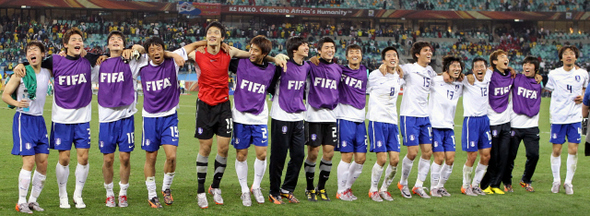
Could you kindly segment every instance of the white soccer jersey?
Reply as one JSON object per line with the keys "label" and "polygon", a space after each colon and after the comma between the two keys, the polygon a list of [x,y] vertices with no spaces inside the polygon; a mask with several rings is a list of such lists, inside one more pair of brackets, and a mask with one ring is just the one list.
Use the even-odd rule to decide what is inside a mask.
{"label": "white soccer jersey", "polygon": [[281,108],[279,103],[280,85],[280,81],[281,80],[277,81],[275,93],[273,97],[273,100],[271,109],[270,114],[271,118],[276,120],[283,121],[287,121],[291,122],[296,121],[303,121],[305,117],[305,111],[303,111],[296,113],[291,113],[287,112]]}
{"label": "white soccer jersey", "polygon": [[[134,102],[128,106],[114,107],[102,107],[99,103],[98,105],[99,123],[113,122],[115,121],[133,116],[137,111],[136,105],[137,103],[137,94],[134,94],[135,98]],[[132,73],[134,90],[137,91],[138,84],[137,83],[137,78],[139,74],[139,70],[141,65],[146,65],[150,58],[146,55],[142,55],[138,60],[133,60],[128,63]],[[100,66],[96,65],[93,69],[92,74],[92,82],[99,82],[99,74]]]}
{"label": "white soccer jersey", "polygon": [[[505,111],[501,113],[495,112],[489,104],[489,99],[488,102],[488,115],[490,122],[490,126],[503,125],[501,124],[509,123],[511,120],[511,113],[513,112],[511,95],[509,95],[508,103],[507,107]],[[495,74],[492,70],[488,69],[484,78],[484,81],[490,82],[493,76],[501,76],[500,74],[496,73]]]}
{"label": "white soccer jersey", "polygon": [[[23,108],[17,107],[15,111],[25,113],[28,115],[37,116],[42,116],[43,114],[49,82],[51,74],[48,69],[41,68],[40,72],[36,76],[37,85],[36,88],[36,93],[35,91],[36,96],[33,100],[26,98],[29,102],[28,112],[23,111]],[[21,101],[23,99],[25,86],[22,78],[16,92],[17,97],[17,101]]]}
{"label": "white soccer jersey", "polygon": [[267,125],[268,123],[268,112],[269,112],[267,103],[266,98],[264,102],[264,107],[262,111],[262,112],[257,115],[247,112],[241,112],[235,108],[235,106],[232,107],[232,114],[233,122],[249,125]]}
{"label": "white soccer jersey", "polygon": [[423,67],[416,63],[412,64],[406,64],[402,66],[405,82],[403,95],[400,110],[400,116],[421,117],[429,117],[428,102],[428,95],[430,91],[431,79],[437,75],[431,66]]}
{"label": "white soccer jersey", "polygon": [[468,83],[467,79],[463,79],[463,101],[464,117],[477,117],[486,116],[488,113],[489,100],[488,99],[488,87],[489,81],[484,79],[484,80],[480,82],[476,78],[473,85]]}
{"label": "white soccer jersey", "polygon": [[433,128],[450,129],[454,129],[454,119],[458,100],[462,93],[463,89],[463,84],[460,82],[454,82],[451,84],[445,82],[442,76],[437,76],[432,79],[431,88],[431,92],[429,100],[430,117],[430,121]]}
{"label": "white soccer jersey", "polygon": [[522,129],[538,127],[539,113],[538,114],[532,117],[528,117],[527,115],[519,114],[514,113],[516,112],[511,112],[511,127],[513,128]]}
{"label": "white soccer jersey", "polygon": [[370,73],[367,88],[369,95],[368,111],[366,115],[366,119],[376,122],[380,122],[394,124],[398,125],[397,106],[396,104],[401,85],[403,85],[404,80],[399,78],[399,74],[389,74],[383,75],[381,71],[378,69]]}
{"label": "white soccer jersey", "polygon": [[[150,113],[146,111],[146,110],[142,108],[142,116],[145,117],[153,118],[160,117],[164,117],[169,116],[175,114],[178,107],[179,106],[176,107],[171,109],[167,111],[165,111],[158,113]],[[176,50],[175,49],[174,53],[180,55],[185,61],[189,59],[188,58],[185,48],[181,48]],[[177,77],[180,67],[180,66],[174,61],[176,73]],[[146,65],[146,64],[151,64],[153,65],[151,60],[147,61],[142,65],[139,65],[140,68]]]}
{"label": "white soccer jersey", "polygon": [[584,94],[583,89],[585,89],[588,84],[588,72],[582,69],[566,71],[561,67],[549,72],[547,85],[546,85],[545,89],[552,91],[552,94],[550,108],[550,113],[551,117],[550,120],[552,124],[568,124],[582,121],[582,111],[581,113],[582,104],[575,104],[574,99],[578,96]]}

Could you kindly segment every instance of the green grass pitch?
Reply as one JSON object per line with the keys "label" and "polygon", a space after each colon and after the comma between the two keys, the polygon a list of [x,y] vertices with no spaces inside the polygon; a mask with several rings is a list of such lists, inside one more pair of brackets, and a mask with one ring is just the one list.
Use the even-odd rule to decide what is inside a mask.
{"label": "green grass pitch", "polygon": [[[240,189],[234,168],[235,150],[230,146],[227,169],[220,185],[225,202],[224,206],[216,205],[208,194],[209,208],[202,210],[197,206],[196,195],[197,187],[195,161],[198,150],[198,141],[193,136],[195,125],[195,102],[198,96],[194,95],[182,95],[178,112],[179,120],[180,142],[178,150],[176,175],[171,189],[175,200],[173,205],[158,209],[149,208],[143,172],[145,153],[140,147],[141,136],[141,111],[135,115],[136,137],[136,148],[131,157],[131,173],[128,194],[129,208],[109,208],[104,205],[105,197],[101,167],[102,163],[102,156],[97,147],[98,133],[98,113],[96,100],[93,100],[93,113],[91,125],[92,137],[92,144],[89,156],[90,171],[83,194],[87,209],[75,209],[71,199],[75,183],[75,172],[76,157],[73,149],[68,189],[72,209],[60,209],[55,171],[58,155],[56,151],[51,151],[49,157],[47,179],[44,189],[38,201],[46,211],[38,214],[45,215],[189,215],[205,214],[226,215],[388,215],[396,214],[409,215],[466,215],[470,214],[493,215],[582,215],[589,212],[590,190],[589,158],[583,156],[584,147],[581,145],[576,174],[573,183],[576,194],[569,196],[562,191],[558,194],[552,194],[550,190],[552,179],[549,162],[551,150],[549,139],[549,99],[543,97],[540,120],[540,159],[533,179],[534,193],[530,193],[515,184],[515,192],[504,195],[493,195],[470,197],[461,194],[462,170],[466,155],[461,149],[460,144],[462,117],[462,102],[459,101],[456,118],[457,154],[453,173],[445,186],[453,197],[443,198],[422,199],[416,196],[411,199],[402,198],[395,184],[400,178],[400,170],[389,190],[395,201],[378,203],[371,201],[367,195],[370,184],[370,173],[375,160],[375,155],[369,152],[362,174],[352,188],[359,200],[351,202],[336,200],[335,195],[337,187],[336,178],[336,167],[341,159],[338,152],[334,157],[331,177],[327,184],[327,190],[332,200],[331,202],[308,202],[304,197],[305,180],[303,170],[295,194],[302,202],[298,204],[275,205],[268,202],[247,207],[242,206],[240,198]],[[19,195],[17,181],[22,162],[19,157],[11,155],[12,141],[11,127],[14,110],[1,108],[0,117],[3,123],[0,132],[0,147],[2,154],[0,158],[0,215],[21,215],[13,209]],[[518,184],[521,177],[526,159],[522,143],[515,163],[513,183]],[[158,158],[156,178],[158,191],[162,184],[164,156],[162,151]],[[206,185],[211,183],[213,175],[213,160],[216,150],[214,143],[211,156]],[[253,179],[254,152],[252,150],[248,158],[249,169],[249,185]],[[45,106],[45,114],[48,130],[51,122],[51,96]],[[562,181],[565,177],[567,152],[564,148],[561,171]],[[118,194],[118,159],[115,163],[114,192]],[[408,184],[413,185],[416,179],[418,162],[414,162],[414,166]],[[263,194],[268,195],[269,182],[267,173],[262,182]],[[406,147],[401,147],[400,160],[406,153]],[[424,185],[430,187],[430,174]],[[139,98],[138,110],[142,107],[142,98]]]}

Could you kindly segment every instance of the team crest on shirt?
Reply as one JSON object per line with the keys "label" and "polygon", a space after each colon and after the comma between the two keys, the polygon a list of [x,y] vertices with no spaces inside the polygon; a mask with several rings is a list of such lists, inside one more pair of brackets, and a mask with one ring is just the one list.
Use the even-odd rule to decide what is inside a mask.
{"label": "team crest on shirt", "polygon": [[496,137],[498,134],[497,130],[493,130],[492,133],[493,137]]}
{"label": "team crest on shirt", "polygon": [[434,141],[434,147],[438,147],[438,143],[439,145],[438,141]]}
{"label": "team crest on shirt", "polygon": [[59,138],[58,137],[55,141],[56,145],[60,145],[61,143],[61,139]]}
{"label": "team crest on shirt", "polygon": [[415,136],[414,135],[410,135],[410,140],[413,141],[415,140]]}
{"label": "team crest on shirt", "polygon": [[575,79],[577,82],[580,82],[581,78],[578,74],[577,76],[576,74]]}
{"label": "team crest on shirt", "polygon": [[288,127],[287,126],[283,126],[282,129],[282,133],[285,134],[286,134],[287,130],[288,132]]}
{"label": "team crest on shirt", "polygon": [[382,141],[377,141],[377,147],[382,147]]}
{"label": "team crest on shirt", "polygon": [[311,138],[314,142],[317,138],[317,135],[316,134],[312,134],[311,137]]}
{"label": "team crest on shirt", "polygon": [[455,85],[455,91],[459,90],[459,85]]}
{"label": "team crest on shirt", "polygon": [[475,142],[473,141],[471,141],[470,144],[471,147],[474,147],[475,146]]}
{"label": "team crest on shirt", "polygon": [[198,134],[202,134],[203,132],[203,130],[200,126],[197,131],[198,131]]}
{"label": "team crest on shirt", "polygon": [[104,141],[100,141],[100,148],[103,148],[104,146]]}
{"label": "team crest on shirt", "polygon": [[342,147],[346,147],[347,145],[346,141],[342,141]]}
{"label": "team crest on shirt", "polygon": [[25,146],[26,149],[29,150],[32,148],[31,144],[30,143],[26,143]]}

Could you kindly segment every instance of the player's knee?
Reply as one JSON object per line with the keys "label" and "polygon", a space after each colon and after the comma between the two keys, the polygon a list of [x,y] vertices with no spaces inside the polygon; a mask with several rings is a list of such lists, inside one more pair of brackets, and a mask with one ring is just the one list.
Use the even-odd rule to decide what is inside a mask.
{"label": "player's knee", "polygon": [[389,162],[391,166],[397,166],[399,162],[399,158],[390,158]]}
{"label": "player's knee", "polygon": [[450,159],[446,159],[446,161],[445,161],[447,165],[453,165],[454,163],[454,158],[448,158]]}
{"label": "player's knee", "polygon": [[167,155],[166,158],[166,162],[170,164],[175,164],[176,162],[176,154],[170,154],[172,155]]}
{"label": "player's knee", "polygon": [[108,167],[112,167],[114,162],[114,159],[111,157],[104,157],[103,160],[105,166]]}
{"label": "player's knee", "polygon": [[262,161],[266,160],[266,152],[261,152],[263,153],[257,153],[256,158],[257,156],[257,159]]}

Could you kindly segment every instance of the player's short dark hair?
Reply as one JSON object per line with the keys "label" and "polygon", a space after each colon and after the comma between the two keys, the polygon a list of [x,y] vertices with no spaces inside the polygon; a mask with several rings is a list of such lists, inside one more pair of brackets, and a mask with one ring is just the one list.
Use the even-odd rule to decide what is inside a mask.
{"label": "player's short dark hair", "polygon": [[46,48],[45,47],[40,41],[37,40],[33,40],[31,41],[26,45],[25,49],[25,53],[27,53],[27,50],[28,52],[29,47],[35,46],[39,48],[41,52],[41,53],[45,53]]}
{"label": "player's short dark hair", "polygon": [[63,44],[67,44],[69,41],[71,36],[75,34],[77,34],[83,37],[83,34],[81,30],[76,27],[75,27],[66,31],[66,32],[63,37]]}
{"label": "player's short dark hair", "polygon": [[416,62],[418,58],[417,56],[416,58],[416,54],[420,54],[420,51],[425,47],[429,47],[432,49],[431,43],[423,41],[419,41],[414,43],[413,44],[410,50],[412,57]]}
{"label": "player's short dark hair", "polygon": [[147,40],[146,40],[144,44],[144,48],[146,53],[149,53],[149,47],[153,45],[153,46],[157,46],[159,45],[163,48],[161,49],[165,49],[165,45],[164,41],[161,38],[157,37],[152,37]]}
{"label": "player's short dark hair", "polygon": [[317,49],[321,51],[322,46],[323,48],[324,43],[332,43],[334,46],[336,52],[336,44],[334,40],[332,38],[328,37],[323,37],[318,41],[318,45]]}
{"label": "player's short dark hair", "polygon": [[450,65],[454,62],[456,62],[460,63],[461,71],[462,73],[465,68],[465,66],[464,64],[459,57],[448,55],[444,57],[443,58],[443,72],[449,72]]}
{"label": "player's short dark hair", "polygon": [[272,49],[272,42],[264,36],[262,35],[258,35],[250,40],[249,44],[251,45],[255,45],[259,47],[263,55],[268,55]]}
{"label": "player's short dark hair", "polygon": [[475,57],[472,61],[471,69],[472,68],[473,70],[475,62],[482,61],[483,61],[485,66],[486,66],[487,68],[488,64],[487,60],[483,58],[478,56],[479,57]]}
{"label": "player's short dark hair", "polygon": [[579,58],[580,52],[578,48],[576,46],[572,45],[565,45],[560,48],[558,53],[560,62],[562,59],[563,53],[568,49],[569,49],[575,53],[575,57],[578,58]]}
{"label": "player's short dark hair", "polygon": [[220,29],[221,37],[224,38],[226,37],[226,30],[224,26],[219,22],[218,21],[214,21],[210,23],[209,23],[207,27],[206,28],[205,33],[209,31],[208,30],[212,27],[215,27],[219,29]]}
{"label": "player's short dark hair", "polygon": [[391,46],[387,46],[389,47],[384,48],[381,53],[382,60],[385,60],[385,56],[387,52],[392,50],[395,51],[398,56],[399,59],[399,54],[396,48]]}
{"label": "player's short dark hair", "polygon": [[286,42],[287,54],[292,60],[293,56],[293,51],[298,49],[300,45],[308,43],[303,37],[299,36],[292,36],[294,37],[290,37]]}
{"label": "player's short dark hair", "polygon": [[489,58],[490,58],[490,63],[493,69],[495,70],[496,68],[496,64],[493,63],[494,60],[498,60],[498,58],[499,56],[505,54],[503,55],[507,55],[507,53],[503,50],[499,49],[493,52],[492,53]]}
{"label": "player's short dark hair", "polygon": [[362,47],[356,44],[352,44],[348,46],[347,47],[345,53],[345,54],[348,58],[348,54],[349,50],[360,50],[362,54]]}
{"label": "player's short dark hair", "polygon": [[117,35],[121,37],[123,41],[123,45],[125,48],[126,44],[126,39],[124,34],[120,31],[111,31],[108,36],[107,39],[107,46],[109,43],[109,41],[112,36]]}
{"label": "player's short dark hair", "polygon": [[523,61],[523,65],[527,63],[530,63],[534,65],[535,69],[535,73],[538,73],[540,68],[539,69],[540,62],[537,57],[531,56],[527,56]]}

